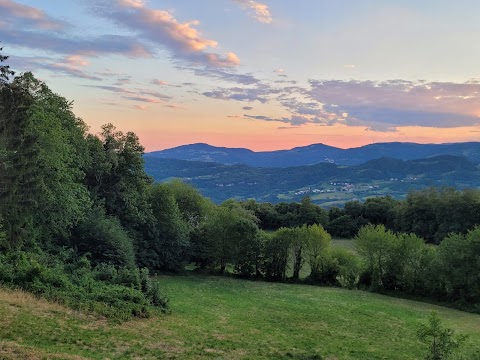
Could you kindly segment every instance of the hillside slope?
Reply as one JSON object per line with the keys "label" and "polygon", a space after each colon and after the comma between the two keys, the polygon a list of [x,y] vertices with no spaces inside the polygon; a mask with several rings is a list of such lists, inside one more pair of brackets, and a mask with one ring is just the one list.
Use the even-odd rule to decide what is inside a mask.
{"label": "hillside slope", "polygon": [[277,202],[285,200],[299,200],[306,195],[310,195],[316,203],[321,204],[387,194],[399,198],[405,196],[409,190],[416,190],[430,186],[454,186],[460,188],[480,186],[480,168],[463,157],[448,155],[442,155],[428,158],[406,161],[390,158],[381,158],[356,166],[344,166],[328,163],[320,163],[315,165],[283,168],[259,168],[240,164],[234,165],[226,165],[216,163],[145,157],[145,171],[157,181],[164,181],[174,178],[179,178],[195,186],[206,196],[217,202],[221,202],[229,198],[244,199],[252,198],[261,201]]}
{"label": "hillside slope", "polygon": [[420,359],[426,349],[417,339],[416,332],[419,324],[425,322],[431,310],[436,310],[447,326],[469,336],[464,351],[471,351],[475,344],[480,344],[480,316],[436,306],[357,291],[307,286],[245,281],[228,278],[188,276],[184,277],[162,277],[163,288],[171,300],[172,314],[153,319],[137,320],[122,324],[110,324],[101,319],[73,312],[54,304],[50,304],[23,293],[0,290],[0,358],[5,359],[163,359],[207,359],[211,358],[246,359],[307,359],[316,356],[332,359]]}

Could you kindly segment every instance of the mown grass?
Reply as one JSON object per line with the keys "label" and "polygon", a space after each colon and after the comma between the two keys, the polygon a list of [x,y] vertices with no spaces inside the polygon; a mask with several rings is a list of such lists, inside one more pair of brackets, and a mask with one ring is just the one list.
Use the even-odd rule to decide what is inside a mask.
{"label": "mown grass", "polygon": [[349,238],[332,238],[332,246],[337,247],[344,248],[352,252],[356,253],[355,247],[354,244],[354,240]]}
{"label": "mown grass", "polygon": [[28,294],[6,290],[0,290],[0,359],[85,359],[312,359],[316,356],[332,359],[422,359],[424,347],[415,336],[420,322],[425,322],[432,309],[436,309],[446,325],[469,336],[464,348],[469,351],[480,342],[480,316],[422,303],[392,298],[366,292],[298,285],[246,281],[220,277],[185,276],[181,277],[161,276],[164,291],[170,298],[172,314],[144,320],[136,320],[121,324],[110,323],[101,318],[78,313],[32,297]]}

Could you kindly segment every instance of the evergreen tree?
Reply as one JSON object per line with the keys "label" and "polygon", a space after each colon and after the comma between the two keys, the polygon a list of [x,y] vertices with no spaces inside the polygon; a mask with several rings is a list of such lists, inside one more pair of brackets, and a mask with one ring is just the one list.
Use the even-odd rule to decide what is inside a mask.
{"label": "evergreen tree", "polygon": [[32,88],[21,79],[15,79],[12,84],[0,83],[0,202],[0,213],[3,217],[4,223],[8,238],[7,247],[20,247],[27,238],[34,239],[33,212],[38,203],[38,191],[40,187],[40,180],[38,175],[39,145],[38,135],[33,132],[33,121],[30,112],[35,100],[32,93],[36,90]]}
{"label": "evergreen tree", "polygon": [[[12,71],[11,71],[9,66],[7,65],[0,65],[0,85],[1,84],[2,84],[9,81],[9,76],[13,76],[15,73]],[[1,51],[3,51],[3,47],[0,47],[0,64],[3,62],[5,62],[9,57],[1,54]]]}

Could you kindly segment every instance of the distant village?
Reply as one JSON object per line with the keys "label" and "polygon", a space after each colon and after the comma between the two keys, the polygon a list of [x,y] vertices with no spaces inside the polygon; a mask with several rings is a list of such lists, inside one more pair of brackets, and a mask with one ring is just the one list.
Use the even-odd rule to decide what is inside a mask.
{"label": "distant village", "polygon": [[[322,189],[314,188],[315,189],[309,188],[301,190],[294,193],[295,196],[302,195],[312,194],[330,193],[341,192],[352,193],[355,191],[356,187],[354,184],[348,183],[332,182],[328,185],[333,186],[333,188]],[[365,187],[372,190],[380,187],[377,185],[369,185]]]}

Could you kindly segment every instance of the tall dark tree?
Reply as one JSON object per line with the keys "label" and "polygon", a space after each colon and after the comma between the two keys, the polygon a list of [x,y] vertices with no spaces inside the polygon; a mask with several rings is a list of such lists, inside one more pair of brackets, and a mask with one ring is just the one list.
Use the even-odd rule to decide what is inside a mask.
{"label": "tall dark tree", "polygon": [[155,220],[155,228],[154,235],[138,244],[138,259],[141,264],[155,270],[179,270],[186,257],[189,244],[189,228],[187,223],[182,219],[182,215],[170,188],[167,184],[155,184],[150,190],[150,199]]}
{"label": "tall dark tree", "polygon": [[1,165],[4,171],[0,173],[1,188],[0,193],[1,202],[0,211],[3,216],[11,244],[16,246],[27,240],[40,239],[45,242],[58,236],[66,236],[70,228],[80,220],[89,208],[89,196],[82,182],[84,175],[79,166],[86,159],[83,145],[86,125],[71,112],[71,104],[65,99],[55,94],[42,82],[38,80],[30,73],[26,73],[7,84],[3,84],[0,90],[0,125]]}
{"label": "tall dark tree", "polygon": [[18,247],[28,238],[33,238],[33,211],[38,203],[38,192],[40,185],[38,177],[39,143],[38,137],[33,131],[33,120],[30,114],[30,110],[35,100],[30,90],[22,81],[17,79],[12,84],[0,83],[0,213],[3,218],[5,229],[8,237],[7,246]]}
{"label": "tall dark tree", "polygon": [[89,190],[97,203],[104,203],[107,215],[117,216],[125,229],[139,234],[147,230],[148,226],[154,223],[154,219],[148,197],[148,187],[152,182],[145,172],[143,158],[144,149],[141,145],[137,136],[132,131],[125,134],[118,130],[111,124],[103,125],[100,137],[100,143],[94,136],[88,139],[90,155],[90,165],[87,169],[86,183]]}
{"label": "tall dark tree", "polygon": [[[0,84],[7,82],[8,82],[9,78],[9,76],[13,76],[15,73],[11,70],[10,69],[9,65],[3,65],[5,64],[1,65],[0,66]],[[9,57],[1,54],[2,50],[3,52],[3,47],[0,47],[0,64],[6,61]]]}

